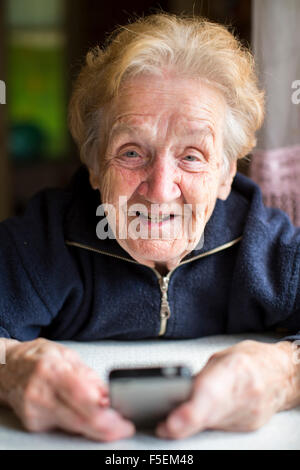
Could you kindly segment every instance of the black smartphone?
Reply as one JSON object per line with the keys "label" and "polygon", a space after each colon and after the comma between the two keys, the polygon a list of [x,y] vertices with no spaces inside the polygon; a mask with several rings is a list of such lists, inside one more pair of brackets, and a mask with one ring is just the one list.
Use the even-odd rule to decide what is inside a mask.
{"label": "black smartphone", "polygon": [[110,399],[112,408],[118,411],[124,417],[134,422],[137,427],[144,428],[154,427],[159,422],[165,419],[172,409],[190,398],[192,387],[192,374],[187,366],[175,366],[156,367],[146,368],[116,369],[110,371],[109,376]]}

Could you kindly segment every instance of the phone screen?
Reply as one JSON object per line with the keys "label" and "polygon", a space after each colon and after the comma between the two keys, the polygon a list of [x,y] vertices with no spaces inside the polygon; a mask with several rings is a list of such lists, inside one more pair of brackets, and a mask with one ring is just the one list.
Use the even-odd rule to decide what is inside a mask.
{"label": "phone screen", "polygon": [[146,428],[155,426],[159,422],[165,419],[172,409],[190,398],[192,387],[192,378],[190,370],[184,366],[168,366],[159,368],[120,369],[116,369],[110,372],[109,378],[111,406],[119,412],[124,417],[134,422],[137,427],[142,427]]}

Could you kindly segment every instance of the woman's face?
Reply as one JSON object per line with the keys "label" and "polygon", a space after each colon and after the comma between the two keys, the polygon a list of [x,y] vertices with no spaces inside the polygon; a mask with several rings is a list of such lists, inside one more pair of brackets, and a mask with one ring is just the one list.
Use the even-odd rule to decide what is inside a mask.
{"label": "woman's face", "polygon": [[223,164],[223,134],[225,103],[220,93],[202,82],[190,79],[167,76],[163,79],[155,76],[141,76],[130,80],[123,86],[119,95],[113,102],[109,116],[109,130],[106,153],[99,158],[104,158],[103,173],[100,177],[90,171],[91,185],[101,191],[102,203],[110,204],[115,210],[108,217],[118,242],[135,260],[150,267],[154,267],[162,272],[174,268],[184,256],[198,246],[206,224],[213,210],[217,198],[226,199],[229,193],[235,164],[224,177]]}

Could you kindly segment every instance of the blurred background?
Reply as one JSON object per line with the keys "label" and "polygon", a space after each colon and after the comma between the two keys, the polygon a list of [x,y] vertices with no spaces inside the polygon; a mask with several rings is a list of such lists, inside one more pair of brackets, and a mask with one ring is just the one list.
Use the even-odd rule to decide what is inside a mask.
{"label": "blurred background", "polygon": [[[80,163],[77,150],[71,139],[67,126],[67,106],[72,87],[72,83],[84,61],[85,55],[89,48],[101,43],[117,24],[123,24],[135,15],[154,13],[159,10],[175,13],[194,13],[231,26],[243,43],[251,47],[253,30],[252,17],[261,18],[261,12],[257,6],[254,14],[254,2],[273,8],[277,0],[163,0],[158,1],[146,0],[105,1],[101,0],[0,0],[0,79],[6,83],[6,104],[0,104],[0,221],[9,216],[22,213],[30,197],[39,190],[47,186],[64,186]],[[249,159],[240,164],[240,171],[250,174]],[[256,49],[261,50],[260,29],[256,35]],[[283,4],[300,4],[299,0],[279,1]],[[288,32],[291,25],[284,24]]]}
{"label": "blurred background", "polygon": [[78,72],[88,49],[103,41],[108,33],[118,24],[124,24],[131,16],[152,13],[160,9],[175,13],[182,12],[200,14],[223,23],[232,23],[243,40],[250,42],[251,17],[250,10],[251,0],[203,0],[199,1],[181,0],[127,0],[123,1],[85,0],[0,0],[0,79],[6,82],[6,105],[0,105],[1,120],[0,125],[0,220],[23,211],[29,198],[36,192],[46,186],[64,186],[79,164],[78,152],[70,137],[67,126],[67,105],[70,95],[72,83]]}

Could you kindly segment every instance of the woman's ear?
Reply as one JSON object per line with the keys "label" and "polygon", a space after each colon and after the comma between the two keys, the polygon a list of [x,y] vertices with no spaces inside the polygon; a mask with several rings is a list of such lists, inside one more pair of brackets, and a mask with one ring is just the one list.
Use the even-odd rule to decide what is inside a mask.
{"label": "woman's ear", "polygon": [[235,175],[237,170],[237,160],[230,162],[229,171],[225,171],[227,172],[223,175],[219,188],[218,195],[217,197],[222,200],[226,200],[228,197],[231,191],[231,186]]}
{"label": "woman's ear", "polygon": [[99,180],[98,175],[95,171],[94,169],[88,168],[89,174],[89,180],[92,187],[95,190],[99,189]]}

